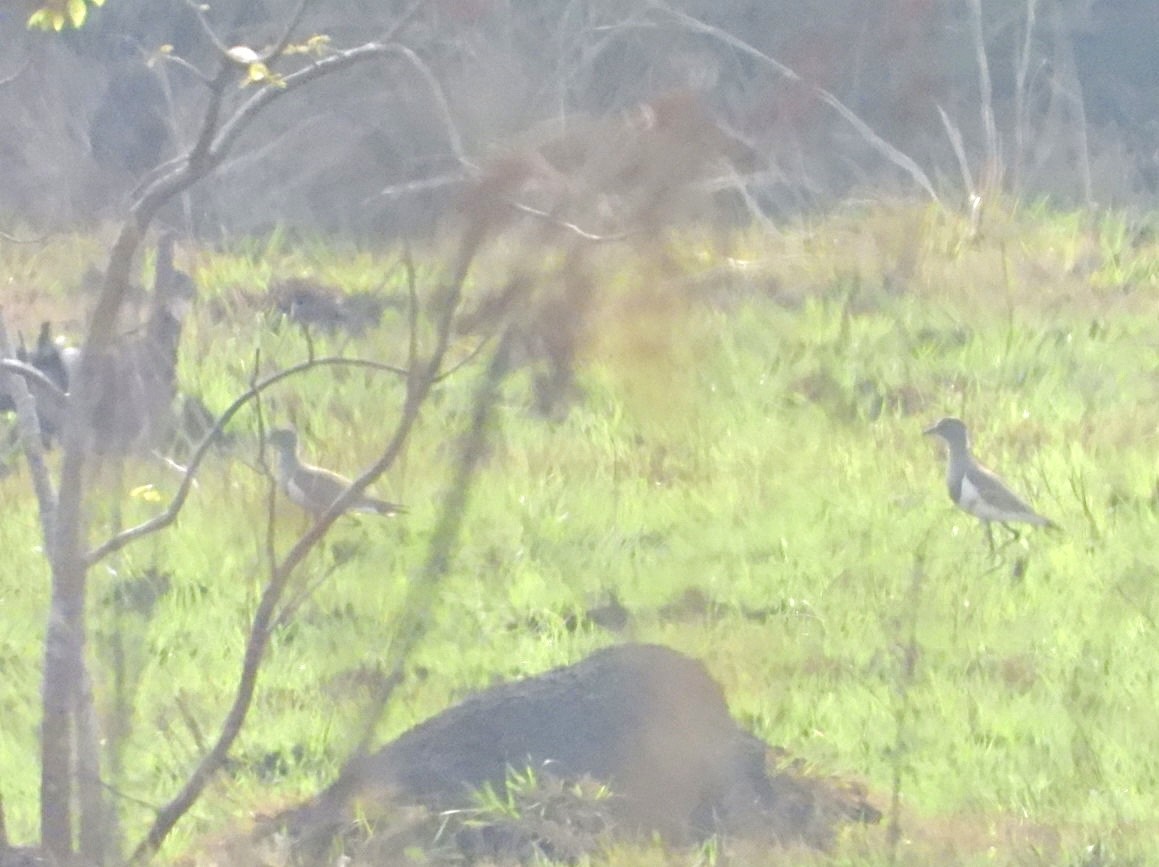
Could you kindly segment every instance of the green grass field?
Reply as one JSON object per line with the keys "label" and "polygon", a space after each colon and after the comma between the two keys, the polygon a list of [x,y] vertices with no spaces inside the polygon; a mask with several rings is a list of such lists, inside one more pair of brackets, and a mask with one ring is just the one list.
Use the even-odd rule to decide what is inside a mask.
{"label": "green grass field", "polygon": [[[688,235],[662,241],[663,268],[637,249],[599,253],[600,290],[582,338],[577,400],[562,421],[532,414],[529,369],[508,379],[456,554],[401,687],[376,731],[384,741],[483,685],[569,662],[624,636],[572,624],[576,615],[615,596],[633,614],[629,637],[667,644],[705,661],[743,725],[826,773],[861,780],[888,815],[895,778],[900,779],[900,863],[919,865],[1159,865],[1159,757],[1155,734],[1159,584],[1159,241],[1124,218],[1029,209],[992,219],[982,240],[971,244],[957,221],[930,208],[879,205],[763,236],[731,237],[728,256]],[[320,582],[293,622],[278,631],[235,759],[173,836],[162,857],[192,851],[318,789],[335,774],[393,654],[391,645],[405,590],[425,559],[482,365],[472,364],[439,385],[398,464],[376,486],[411,509],[404,518],[344,517],[299,571],[298,584]],[[111,779],[132,842],[214,737],[232,694],[249,621],[265,576],[270,481],[258,464],[255,414],[241,414],[231,452],[211,458],[176,528],[130,547],[89,575],[99,705],[109,727],[119,702],[133,707]],[[182,355],[182,384],[219,410],[248,385],[257,348],[265,372],[305,359],[308,346],[295,327],[274,328],[258,302],[270,277],[306,275],[350,289],[405,288],[397,257],[274,240],[230,253],[183,253],[202,290]],[[0,480],[5,507],[0,578],[0,776],[11,838],[32,839],[36,830],[38,690],[48,580],[27,469]],[[400,379],[378,372],[317,369],[271,390],[261,406],[267,426],[294,422],[312,459],[351,474],[372,462],[390,432],[404,392]],[[920,431],[945,414],[970,423],[976,452],[1064,532],[1029,531],[992,558],[977,520],[954,509],[945,491],[942,449]],[[34,253],[4,246],[0,277],[20,289],[22,328],[81,303],[73,284],[95,242],[77,238]],[[740,852],[735,863],[888,864],[885,824],[849,830],[831,854]],[[406,318],[389,310],[378,330],[348,343],[320,337],[315,348],[405,363]],[[154,465],[127,470],[124,522],[148,516],[178,483]],[[305,524],[280,498],[271,530],[283,553]],[[497,250],[473,276],[473,291],[504,281],[513,251]],[[689,863],[689,853],[612,852],[612,864]],[[441,279],[432,254],[417,271],[420,293]],[[107,528],[108,501],[94,498],[94,540]],[[710,604],[664,609],[693,590]],[[536,262],[534,274],[550,281],[564,266]],[[452,354],[461,359],[478,340],[462,338]],[[140,578],[167,574],[168,593]]]}

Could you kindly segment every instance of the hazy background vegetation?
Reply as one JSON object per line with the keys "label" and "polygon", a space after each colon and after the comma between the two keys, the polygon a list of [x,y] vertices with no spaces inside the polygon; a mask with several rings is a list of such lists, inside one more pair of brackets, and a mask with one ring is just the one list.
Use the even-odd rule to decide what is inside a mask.
{"label": "hazy background vegetation", "polygon": [[[735,144],[731,169],[713,179],[726,189],[717,197],[725,219],[749,220],[753,209],[774,216],[823,209],[846,196],[908,187],[907,179],[813,90],[822,87],[927,172],[940,192],[963,199],[961,174],[937,107],[960,129],[975,172],[986,155],[979,68],[969,3],[956,0],[719,0],[661,5],[648,0],[508,2],[501,0],[431,0],[406,35],[444,89],[466,156],[477,162],[543,135],[546,124],[577,124],[677,92],[693,93]],[[142,174],[189,142],[206,95],[185,68],[150,61],[163,44],[198,64],[211,57],[187,5],[176,0],[112,0],[79,31],[56,35],[25,31],[26,5],[11,1],[0,12],[0,78],[24,70],[0,91],[0,214],[39,225],[58,227],[110,216]],[[1159,21],[1151,0],[1038,0],[982,3],[983,38],[989,63],[993,107],[1012,188],[1017,194],[1083,204],[1142,206],[1159,190],[1159,159],[1156,152],[1159,82],[1153,61]],[[404,64],[387,61],[320,84],[266,116],[253,133],[259,152],[242,154],[192,193],[189,215],[200,233],[251,232],[285,224],[382,236],[428,227],[454,202],[463,173],[423,76]],[[332,0],[310,5],[301,32],[327,34],[340,46],[374,37],[411,4]],[[260,46],[274,40],[290,0],[222,0],[212,4],[212,20],[232,41]],[[800,79],[714,35],[690,28],[671,9],[739,38]]]}
{"label": "hazy background vegetation", "polygon": [[[881,828],[849,830],[831,854],[798,853],[801,863],[1068,865],[1154,864],[1159,770],[1153,739],[1159,507],[1155,217],[1158,17],[1150,1],[984,3],[920,0],[685,3],[429,0],[399,37],[422,61],[384,60],[308,85],[263,113],[220,168],[162,211],[161,222],[182,230],[177,264],[193,276],[199,295],[181,338],[180,387],[217,413],[262,375],[332,352],[405,366],[413,334],[407,304],[436,313],[466,235],[476,231],[442,378],[378,489],[411,510],[396,521],[343,518],[293,575],[294,614],[275,628],[248,721],[226,762],[162,854],[200,852],[333,779],[368,715],[380,743],[491,681],[534,673],[627,638],[661,642],[704,660],[743,726],[822,773],[859,778],[903,833],[893,848]],[[152,168],[188,149],[207,100],[203,86],[161,48],[212,71],[218,61],[182,2],[110,0],[76,33],[28,33],[26,3],[0,8],[0,229],[37,243],[1,241],[5,316],[28,337],[43,318],[81,334],[95,295],[85,269],[107,262],[109,231]],[[136,840],[206,752],[230,703],[249,626],[274,563],[301,535],[302,516],[275,494],[252,406],[231,422],[227,447],[211,453],[177,525],[122,549],[90,571],[86,601],[105,776],[119,846]],[[50,586],[27,473],[12,460],[1,527],[0,777],[12,839],[36,839],[41,669]],[[318,368],[284,381],[262,396],[263,425],[295,424],[308,456],[352,475],[376,459],[404,401],[405,379],[378,371]],[[976,522],[947,501],[941,453],[919,431],[945,413],[970,421],[980,451],[1065,532],[1029,534],[991,557]],[[469,504],[440,589],[424,602],[422,640],[402,654],[397,630],[446,505],[486,364],[500,335],[514,336],[513,370],[496,392]],[[120,489],[85,489],[93,537],[152,515],[177,489],[175,475],[131,464]],[[335,0],[310,5],[297,35],[326,34],[339,49],[382,33],[410,4]],[[227,42],[261,47],[276,38],[291,2],[224,0],[210,9]],[[377,298],[379,318],[301,326],[283,300],[293,279],[331,300]],[[782,863],[783,852],[613,851],[613,863]],[[379,718],[375,698],[402,661],[406,677]],[[148,284],[151,238],[132,273]],[[971,218],[968,195],[980,195],[986,218]],[[623,606],[613,629],[599,614]]]}

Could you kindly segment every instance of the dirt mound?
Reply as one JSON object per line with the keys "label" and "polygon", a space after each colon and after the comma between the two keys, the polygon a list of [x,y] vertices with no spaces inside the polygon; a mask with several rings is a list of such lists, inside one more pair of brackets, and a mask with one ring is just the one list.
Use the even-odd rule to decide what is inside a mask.
{"label": "dirt mound", "polygon": [[[374,839],[363,821],[353,836],[354,817],[397,815],[399,805],[420,805],[432,811],[478,809],[482,789],[512,817],[521,816],[520,795],[535,790],[526,803],[545,804],[544,791],[561,793],[551,828],[572,827],[578,814],[594,845],[614,828],[617,834],[658,832],[671,842],[688,842],[719,832],[823,847],[840,821],[875,821],[878,815],[861,796],[788,767],[770,767],[768,745],[740,729],[730,716],[721,689],[700,663],[662,646],[630,644],[599,651],[583,661],[527,679],[495,686],[420,724],[374,754],[353,760],[333,785],[314,800],[280,817],[276,825],[285,829],[302,863],[333,856],[336,846],[355,851]],[[516,841],[513,853],[534,848],[527,822],[475,823],[469,836],[460,838],[460,855],[470,858],[485,824],[494,837]],[[587,797],[593,780],[606,784],[610,797]],[[411,834],[403,834],[408,846],[416,843]]]}

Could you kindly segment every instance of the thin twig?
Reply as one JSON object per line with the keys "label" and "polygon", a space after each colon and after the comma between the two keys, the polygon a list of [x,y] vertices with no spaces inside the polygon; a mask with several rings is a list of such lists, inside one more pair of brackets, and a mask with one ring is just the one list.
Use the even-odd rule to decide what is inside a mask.
{"label": "thin twig", "polygon": [[219,55],[225,56],[229,50],[209,21],[208,16],[210,6],[195,0],[185,0],[185,4],[193,13],[201,29],[203,35],[213,46]]}
{"label": "thin twig", "polygon": [[967,195],[973,197],[977,194],[959,128],[951,120],[941,105],[937,105],[937,109],[957,160]]}
{"label": "thin twig", "polygon": [[986,151],[986,167],[982,180],[982,188],[984,195],[993,192],[1001,182],[1003,173],[1000,161],[1001,157],[993,107],[993,90],[986,50],[982,16],[981,0],[969,0],[971,25],[971,31],[974,43],[976,61],[978,69],[980,106]]}
{"label": "thin twig", "polygon": [[[908,173],[915,182],[936,202],[941,202],[925,172],[912,159],[890,144],[870,128],[868,124],[829,91],[815,84],[808,85],[816,96],[852,125],[871,146],[887,159]],[[803,78],[789,67],[728,32],[698,19],[657,0],[649,0],[648,5],[675,20],[687,29],[710,36],[738,51],[756,59],[769,66],[782,76],[793,81],[804,82]]]}
{"label": "thin twig", "polygon": [[402,14],[396,18],[386,30],[376,38],[376,42],[387,42],[391,41],[410,23],[413,18],[431,0],[418,0],[410,5]]}
{"label": "thin twig", "polygon": [[438,586],[449,570],[452,553],[456,548],[479,463],[485,454],[490,423],[500,389],[509,372],[515,332],[508,330],[501,338],[473,401],[472,420],[459,449],[457,468],[448,486],[438,522],[432,533],[427,559],[420,573],[408,582],[406,594],[397,619],[391,644],[393,664],[385,685],[366,715],[363,732],[353,753],[347,760],[346,767],[356,765],[369,749],[377,723],[404,674],[405,667],[411,655],[425,634]]}
{"label": "thin twig", "polygon": [[[13,351],[2,312],[0,314],[0,386],[12,396],[16,409],[22,447],[29,467],[37,500],[42,531],[45,545],[51,545],[57,507],[56,494],[45,462],[41,436],[41,427],[36,404],[24,379],[12,373],[21,373],[39,382],[42,378],[54,391],[56,386],[37,369],[11,358]],[[29,375],[32,370],[36,376]]]}
{"label": "thin twig", "polygon": [[408,305],[407,311],[408,323],[408,370],[417,370],[418,356],[418,339],[420,303],[418,295],[416,273],[411,246],[409,240],[404,242],[403,251],[403,262],[406,278]]}
{"label": "thin twig", "polygon": [[507,203],[517,211],[571,232],[584,240],[596,242],[618,242],[628,239],[634,234],[638,234],[638,230],[634,232],[624,231],[611,234],[597,234],[584,229],[577,224],[564,220],[544,211],[511,199]]}
{"label": "thin twig", "polygon": [[468,157],[464,148],[461,135],[455,122],[444,90],[431,69],[413,50],[404,45],[388,43],[387,47],[405,58],[416,70],[423,79],[433,96],[453,154],[459,163],[473,172],[478,172],[478,167]]}
{"label": "thin twig", "polygon": [[208,86],[212,84],[212,77],[203,72],[191,62],[179,56],[171,54],[165,54],[160,58],[163,62],[174,65],[189,72],[195,80],[204,85]]}
{"label": "thin twig", "polygon": [[[454,318],[469,270],[485,234],[484,227],[476,223],[468,227],[436,327],[436,343],[425,364],[414,364],[407,374],[407,392],[399,422],[378,460],[352,483],[315,522],[273,569],[253,619],[233,700],[213,747],[203,757],[177,794],[158,813],[145,837],[133,851],[129,864],[139,867],[153,856],[175,825],[186,813],[224,762],[244,723],[255,691],[259,672],[272,634],[280,601],[295,570],[337,519],[361,493],[396,461],[415,425],[448,351]],[[284,378],[284,373],[267,378],[257,385],[268,387],[275,377]],[[236,413],[245,402],[240,399],[229,409]]]}
{"label": "thin twig", "polygon": [[0,345],[0,352],[6,353],[5,357],[0,357],[0,371],[19,375],[25,380],[30,380],[43,389],[46,396],[52,399],[58,409],[63,409],[67,403],[67,395],[59,386],[36,367],[9,355],[10,346],[6,342]]}
{"label": "thin twig", "polygon": [[[59,490],[51,543],[47,545],[52,567],[52,585],[42,678],[41,777],[40,837],[57,861],[73,860],[72,794],[74,746],[69,739],[83,662],[87,573],[92,564],[133,539],[174,521],[179,504],[153,522],[116,535],[94,551],[85,553],[84,494],[89,425],[98,398],[100,365],[116,334],[116,323],[127,292],[133,259],[153,218],[164,205],[210,173],[223,160],[240,135],[272,101],[302,85],[370,59],[398,52],[394,46],[371,43],[321,60],[264,87],[221,122],[226,85],[237,77],[236,65],[224,58],[214,79],[197,138],[183,160],[139,189],[111,249],[97,301],[93,308],[64,425]],[[267,637],[263,632],[280,589],[272,585],[273,600],[262,599],[233,709],[214,748],[172,803],[160,813],[146,838],[133,853],[138,864],[149,858],[177,820],[184,815],[222,761],[244,720]],[[188,473],[180,488],[180,503],[188,495],[193,475]]]}
{"label": "thin twig", "polygon": [[257,382],[231,403],[201,440],[187,465],[177,492],[163,511],[138,525],[121,531],[93,549],[86,555],[85,564],[89,568],[132,542],[161,530],[175,521],[184,505],[193,486],[197,471],[215,441],[237,413],[266,390],[284,380],[315,367],[332,366],[361,367],[389,372],[405,377],[408,373],[400,368],[365,359],[333,357],[323,357],[296,364]]}
{"label": "thin twig", "polygon": [[747,42],[722,29],[709,24],[657,0],[649,0],[648,5],[674,19],[688,29],[713,37],[741,53],[754,58],[771,67],[783,77],[793,81],[803,81],[802,77],[792,69],[756,48]]}
{"label": "thin twig", "polygon": [[41,244],[45,243],[49,236],[46,234],[38,237],[25,239],[16,237],[0,230],[0,238],[14,244],[22,245]]}
{"label": "thin twig", "polygon": [[831,107],[851,124],[874,149],[891,162],[908,173],[911,177],[930,197],[936,203],[940,204],[940,200],[929,178],[913,159],[886,141],[869,127],[865,122],[831,93],[823,88],[815,87],[814,91],[821,100]]}
{"label": "thin twig", "polygon": [[272,629],[279,629],[290,623],[300,609],[316,592],[323,585],[336,573],[340,565],[338,562],[334,562],[319,576],[314,580],[305,584],[302,588],[283,605],[273,619]]}
{"label": "thin twig", "polygon": [[1027,118],[1030,93],[1028,87],[1031,53],[1037,17],[1037,0],[1025,0],[1026,4],[1025,26],[1021,50],[1018,55],[1016,68],[1014,100],[1015,106],[1015,118],[1014,123],[1015,147],[1013,189],[1015,195],[1020,195],[1026,160],[1026,139],[1029,132]]}
{"label": "thin twig", "polygon": [[294,32],[301,21],[306,8],[310,0],[299,0],[298,5],[287,20],[282,33],[270,50],[263,54],[261,62],[267,63],[281,56],[292,40]]}
{"label": "thin twig", "polygon": [[0,79],[0,87],[7,86],[17,80],[32,64],[32,57],[31,53],[18,68],[11,74]]}
{"label": "thin twig", "polygon": [[[267,487],[266,498],[266,522],[264,536],[265,557],[272,577],[274,568],[277,561],[276,546],[277,488],[276,484],[272,484]],[[254,398],[258,438],[258,463],[264,477],[272,479],[274,475],[267,462],[267,437],[265,416],[261,391],[257,391]],[[261,368],[261,351],[258,347],[254,353],[250,382],[252,391],[256,386]]]}

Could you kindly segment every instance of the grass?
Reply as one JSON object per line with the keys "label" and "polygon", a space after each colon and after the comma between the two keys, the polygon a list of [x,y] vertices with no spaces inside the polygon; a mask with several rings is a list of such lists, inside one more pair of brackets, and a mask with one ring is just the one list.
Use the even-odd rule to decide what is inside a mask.
{"label": "grass", "polygon": [[[892,205],[857,210],[769,237],[736,236],[729,262],[691,236],[672,240],[678,275],[614,253],[598,263],[607,277],[587,330],[579,376],[584,396],[561,422],[547,422],[529,413],[529,373],[509,380],[457,555],[407,679],[376,729],[384,741],[485,684],[572,661],[617,638],[594,628],[569,629],[569,616],[616,595],[633,614],[632,638],[668,644],[705,660],[744,726],[826,772],[862,778],[885,808],[900,769],[902,864],[1150,864],[1159,808],[1159,754],[1153,749],[1156,672],[1159,386],[1154,311],[1159,288],[1159,248],[1118,215],[1058,214],[1039,206],[993,217],[986,239],[972,246],[955,220],[929,209]],[[391,657],[391,625],[436,521],[477,373],[470,367],[441,385],[399,464],[377,487],[412,510],[402,519],[345,518],[306,563],[300,580],[324,579],[294,623],[279,631],[235,758],[165,851],[171,856],[318,789],[335,773]],[[111,721],[119,688],[133,707],[117,789],[131,839],[188,771],[225,712],[261,580],[269,482],[259,470],[253,414],[240,418],[233,452],[211,461],[176,530],[132,547],[90,577],[101,712]],[[247,385],[257,348],[266,371],[303,359],[307,348],[295,328],[274,329],[259,300],[269,279],[306,274],[353,289],[406,288],[392,256],[272,240],[228,253],[196,255],[200,305],[186,337],[182,382],[218,409]],[[25,472],[0,481],[7,511],[0,535],[9,563],[0,578],[0,777],[13,839],[35,835],[37,685],[47,580]],[[316,460],[351,473],[372,461],[402,396],[401,382],[379,372],[317,370],[277,388],[262,405],[268,423],[295,422]],[[942,453],[919,431],[945,413],[968,420],[978,453],[1065,531],[1028,533],[991,559],[976,520],[954,510],[944,491]],[[829,854],[734,852],[743,863],[887,864],[890,856],[884,828],[851,829]],[[31,302],[58,305],[79,265],[20,252],[19,274]],[[344,348],[398,364],[405,358],[401,316],[388,312],[380,329]],[[628,848],[611,852],[612,864],[685,863],[688,855]],[[150,465],[131,469],[127,485],[171,493],[176,481]],[[661,610],[693,587],[713,603],[707,613],[676,616]],[[303,523],[280,499],[272,531],[284,552]],[[169,575],[170,591],[151,602],[137,581],[150,570]],[[127,521],[156,509],[145,489],[124,504]],[[62,260],[94,245],[83,237],[52,247]],[[27,335],[41,313],[11,309]],[[913,676],[903,673],[912,628]],[[700,862],[729,857],[708,847]]]}

